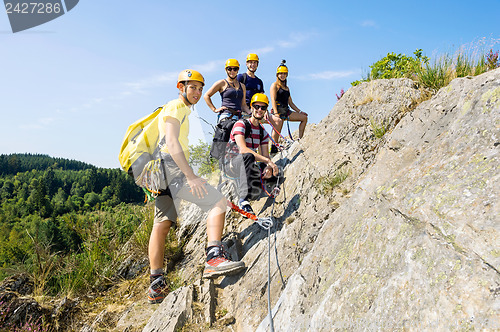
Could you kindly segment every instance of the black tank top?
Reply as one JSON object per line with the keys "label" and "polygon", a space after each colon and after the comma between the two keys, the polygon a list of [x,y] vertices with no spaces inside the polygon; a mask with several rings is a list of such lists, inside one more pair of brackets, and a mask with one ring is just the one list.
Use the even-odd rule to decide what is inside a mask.
{"label": "black tank top", "polygon": [[276,99],[276,101],[278,108],[288,108],[288,102],[290,95],[290,94],[289,90],[285,90],[280,87],[277,92]]}
{"label": "black tank top", "polygon": [[239,86],[238,90],[234,87],[226,80],[227,86],[226,88],[221,94],[222,103],[221,106],[225,106],[230,109],[237,111],[237,110],[241,110],[242,100],[243,96],[243,92],[242,87],[240,82],[238,82]]}

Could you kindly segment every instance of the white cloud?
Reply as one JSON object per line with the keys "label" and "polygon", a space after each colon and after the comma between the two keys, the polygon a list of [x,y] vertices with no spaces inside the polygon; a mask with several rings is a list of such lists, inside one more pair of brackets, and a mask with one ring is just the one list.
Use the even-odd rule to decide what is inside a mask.
{"label": "white cloud", "polygon": [[306,80],[330,80],[347,77],[355,75],[359,75],[359,71],[325,71],[317,73],[312,73],[306,76],[300,76],[299,79]]}
{"label": "white cloud", "polygon": [[[273,46],[265,46],[244,51],[241,54],[246,57],[246,55],[250,53],[254,53],[260,56],[261,55],[270,53],[276,50],[276,45],[280,47],[287,48],[291,48],[296,47],[303,42],[312,37],[316,35],[316,33],[291,33],[288,39],[275,42]],[[219,63],[216,64],[219,66]]]}
{"label": "white cloud", "polygon": [[254,53],[260,56],[261,55],[273,52],[275,49],[274,47],[270,46],[266,46],[261,48],[256,49],[252,49],[247,51],[242,52],[243,56],[245,56],[250,53]]}
{"label": "white cloud", "polygon": [[197,65],[193,65],[193,69],[194,69],[202,73],[202,75],[219,70],[222,68],[226,60],[214,60],[208,62],[204,64]]}
{"label": "white cloud", "polygon": [[164,85],[167,83],[176,81],[178,73],[171,72],[161,73],[161,74],[146,78],[133,82],[125,83],[127,90],[121,93],[121,95],[129,95],[133,93],[145,94],[148,89]]}
{"label": "white cloud", "polygon": [[55,119],[50,117],[46,117],[44,118],[40,118],[36,121],[31,123],[20,124],[18,128],[25,130],[35,130],[42,129],[51,125],[55,120]]}
{"label": "white cloud", "polygon": [[316,35],[316,33],[291,33],[288,39],[289,40],[283,40],[278,42],[278,45],[285,48],[292,48],[298,46],[298,45]]}
{"label": "white cloud", "polygon": [[359,24],[363,27],[374,27],[374,28],[378,27],[378,24],[373,20],[366,20],[360,23],[362,24]]}

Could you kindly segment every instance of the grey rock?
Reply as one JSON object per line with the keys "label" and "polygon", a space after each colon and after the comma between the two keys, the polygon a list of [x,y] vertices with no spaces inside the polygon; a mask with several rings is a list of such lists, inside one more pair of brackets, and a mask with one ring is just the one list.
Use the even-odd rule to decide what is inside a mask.
{"label": "grey rock", "polygon": [[[500,313],[499,181],[500,117],[500,68],[476,77],[457,79],[433,96],[409,79],[379,80],[361,84],[348,90],[325,119],[315,125],[308,125],[305,136],[274,159],[285,169],[285,183],[274,205],[264,198],[251,204],[260,217],[273,214],[274,225],[269,239],[267,232],[251,221],[228,212],[224,239],[233,255],[241,258],[247,266],[245,274],[216,279],[219,289],[218,307],[228,310],[227,317],[234,317],[230,327],[240,331],[268,330],[268,261],[270,257],[271,304],[275,331],[390,330],[498,330]],[[206,241],[205,213],[187,203],[182,211],[179,237],[186,241],[184,258],[180,266],[184,279],[191,283],[199,279]],[[348,177],[325,193],[321,183],[343,173]],[[384,136],[374,133],[382,127],[385,131]],[[176,306],[170,306],[171,313],[177,312]]]}
{"label": "grey rock", "polygon": [[146,325],[143,330],[143,332],[175,332],[185,324],[192,315],[193,291],[193,286],[186,286],[180,288],[169,294],[159,306]]}
{"label": "grey rock", "polygon": [[389,136],[402,144],[398,152],[387,146],[381,149],[371,167],[361,177],[350,199],[340,206],[325,223],[313,247],[297,270],[290,278],[280,297],[281,305],[275,318],[276,331],[308,330],[321,331],[345,328],[352,330],[392,330],[399,329],[424,330],[475,329],[494,330],[500,328],[500,302],[494,290],[500,285],[499,268],[499,167],[498,148],[494,145],[499,139],[500,107],[500,69],[472,79],[456,79],[451,85],[440,90],[434,98],[419,105],[410,116],[404,117]]}

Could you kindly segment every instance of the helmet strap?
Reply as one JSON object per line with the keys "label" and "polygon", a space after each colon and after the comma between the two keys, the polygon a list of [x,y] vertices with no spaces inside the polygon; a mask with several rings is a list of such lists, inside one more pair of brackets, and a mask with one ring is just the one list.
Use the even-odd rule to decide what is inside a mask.
{"label": "helmet strap", "polygon": [[184,90],[181,94],[181,95],[183,98],[185,103],[187,103],[187,106],[191,106],[192,105],[189,101],[187,95],[187,87],[186,83],[188,82],[183,82],[183,90]]}

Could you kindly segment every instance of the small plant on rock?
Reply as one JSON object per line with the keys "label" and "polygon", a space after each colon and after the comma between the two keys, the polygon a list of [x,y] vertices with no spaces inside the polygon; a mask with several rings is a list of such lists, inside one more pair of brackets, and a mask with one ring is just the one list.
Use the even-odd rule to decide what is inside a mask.
{"label": "small plant on rock", "polygon": [[340,100],[342,96],[343,96],[345,92],[343,88],[340,90],[340,95],[336,94],[337,100]]}
{"label": "small plant on rock", "polygon": [[349,175],[350,175],[351,171],[342,167],[342,168],[337,169],[333,175],[322,177],[316,180],[316,185],[318,189],[321,194],[330,194],[333,190],[336,187],[345,181]]}
{"label": "small plant on rock", "polygon": [[373,118],[370,118],[370,126],[375,137],[378,138],[382,138],[385,134],[387,131],[387,126],[384,121],[381,123],[380,124],[376,122]]}
{"label": "small plant on rock", "polygon": [[500,67],[499,51],[497,50],[494,54],[492,49],[490,49],[489,53],[485,55],[486,60],[486,64],[487,70],[492,70]]}

